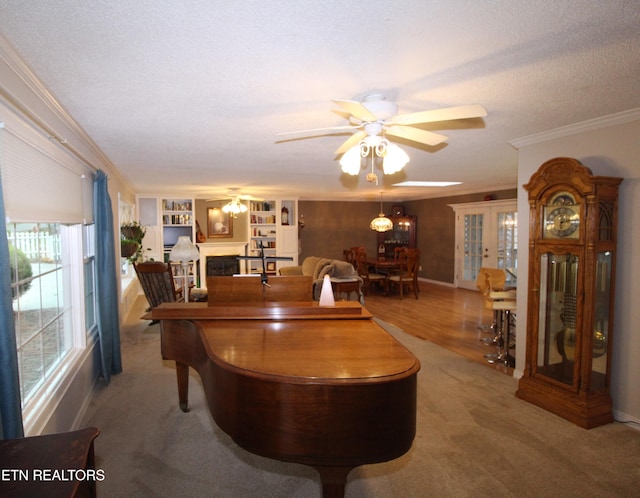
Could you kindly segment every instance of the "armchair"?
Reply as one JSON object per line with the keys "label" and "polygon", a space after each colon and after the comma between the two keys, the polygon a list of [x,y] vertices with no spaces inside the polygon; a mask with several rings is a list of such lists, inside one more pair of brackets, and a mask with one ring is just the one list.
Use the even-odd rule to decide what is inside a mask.
{"label": "armchair", "polygon": [[[312,284],[313,299],[319,301],[324,276],[329,275],[333,281],[347,280],[356,281],[361,285],[363,280],[358,275],[353,264],[343,260],[331,259],[313,256],[307,256],[301,264],[303,265],[284,267],[280,269],[280,275],[286,276],[297,275],[311,276]],[[349,292],[349,300],[360,300],[360,292]]]}

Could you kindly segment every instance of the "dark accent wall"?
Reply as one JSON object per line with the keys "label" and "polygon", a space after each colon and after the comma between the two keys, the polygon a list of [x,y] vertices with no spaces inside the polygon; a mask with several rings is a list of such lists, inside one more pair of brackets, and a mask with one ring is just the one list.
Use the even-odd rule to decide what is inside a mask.
{"label": "dark accent wall", "polygon": [[[304,217],[305,228],[300,231],[301,251],[299,258],[300,263],[308,256],[323,256],[329,258],[342,259],[344,249],[355,246],[364,246],[369,254],[374,255],[377,251],[376,233],[369,229],[369,223],[379,213],[379,202],[345,202],[299,201],[299,212]],[[508,190],[402,202],[388,202],[383,205],[388,216],[392,204],[401,204],[405,206],[405,213],[417,216],[417,246],[421,252],[421,269],[419,276],[426,279],[449,283],[454,282],[455,246],[455,215],[449,204],[483,201],[488,195],[492,200],[515,199],[517,195],[517,188]]]}
{"label": "dark accent wall", "polygon": [[369,254],[373,254],[377,252],[376,234],[369,228],[369,223],[380,211],[380,202],[339,202],[317,201],[299,201],[298,206],[299,213],[304,219],[305,227],[299,231],[301,244],[300,263],[308,256],[320,256],[335,259],[342,259],[344,249],[356,246],[364,246]]}

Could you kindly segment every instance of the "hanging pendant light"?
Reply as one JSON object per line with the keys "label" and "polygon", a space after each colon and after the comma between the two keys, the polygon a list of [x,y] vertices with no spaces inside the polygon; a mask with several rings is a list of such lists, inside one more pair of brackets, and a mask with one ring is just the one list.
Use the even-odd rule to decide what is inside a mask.
{"label": "hanging pendant light", "polygon": [[378,232],[385,232],[391,230],[393,227],[393,222],[388,218],[384,215],[382,203],[382,191],[380,194],[380,212],[378,216],[371,221],[370,226],[371,229]]}

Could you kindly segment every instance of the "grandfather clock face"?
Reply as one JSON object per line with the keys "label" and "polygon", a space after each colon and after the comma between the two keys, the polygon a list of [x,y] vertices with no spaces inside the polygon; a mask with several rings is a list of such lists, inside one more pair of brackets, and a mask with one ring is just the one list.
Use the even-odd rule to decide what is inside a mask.
{"label": "grandfather clock face", "polygon": [[580,234],[580,205],[576,203],[575,197],[570,192],[558,192],[550,197],[549,202],[544,206],[543,213],[544,218],[543,223],[543,239],[578,239]]}

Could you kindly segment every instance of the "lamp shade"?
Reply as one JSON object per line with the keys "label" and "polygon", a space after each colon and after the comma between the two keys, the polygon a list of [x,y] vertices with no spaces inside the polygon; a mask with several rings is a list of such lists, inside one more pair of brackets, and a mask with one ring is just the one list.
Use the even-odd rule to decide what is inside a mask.
{"label": "lamp shade", "polygon": [[392,143],[388,143],[386,149],[383,161],[383,168],[384,174],[390,175],[400,171],[408,163],[410,159],[406,152],[398,146]]}
{"label": "lamp shade", "polygon": [[196,246],[192,242],[189,236],[180,236],[177,243],[172,248],[169,256],[171,261],[187,262],[188,261],[197,261],[199,258],[199,252]]}
{"label": "lamp shade", "polygon": [[348,150],[344,154],[340,160],[340,164],[343,172],[354,176],[359,174],[361,166],[361,162],[362,158],[360,151],[360,145],[356,145]]}
{"label": "lamp shade", "polygon": [[370,222],[370,228],[378,232],[385,232],[393,229],[393,223],[390,219],[386,217],[383,211],[382,200],[382,191],[380,194],[380,211],[379,215]]}
{"label": "lamp shade", "polygon": [[393,222],[389,218],[385,217],[384,213],[381,212],[378,216],[372,220],[370,224],[370,228],[378,232],[385,232],[391,230],[393,227]]}

